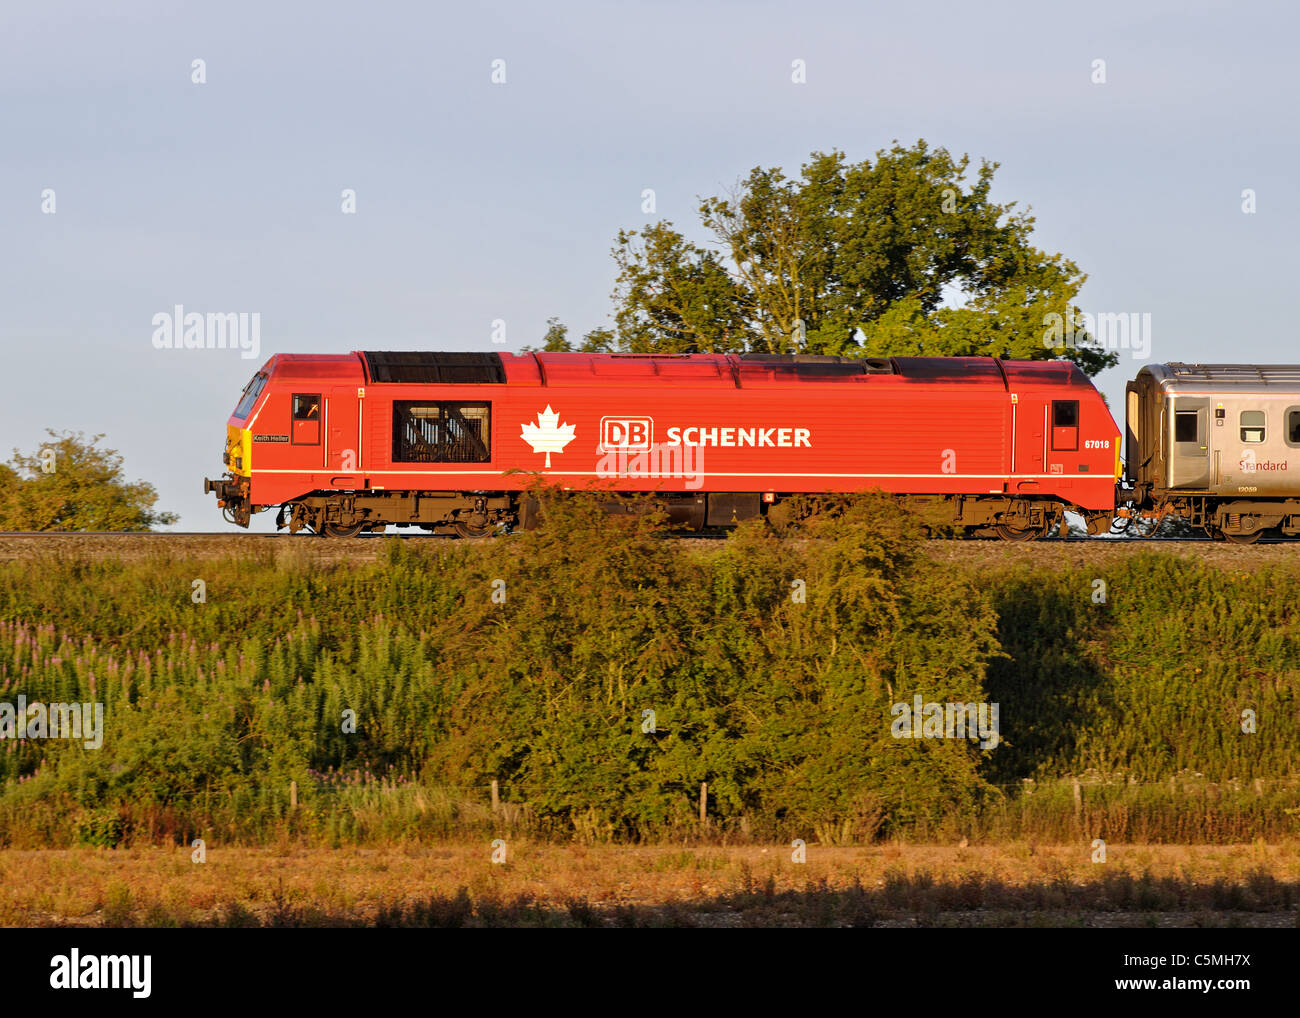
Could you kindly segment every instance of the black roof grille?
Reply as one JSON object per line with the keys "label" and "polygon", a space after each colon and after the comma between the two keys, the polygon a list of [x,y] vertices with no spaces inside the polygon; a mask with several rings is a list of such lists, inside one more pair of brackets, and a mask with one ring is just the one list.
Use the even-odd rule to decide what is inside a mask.
{"label": "black roof grille", "polygon": [[476,384],[505,384],[506,378],[500,356],[495,353],[465,352],[377,352],[363,352],[370,383]]}
{"label": "black roof grille", "polygon": [[778,371],[809,377],[826,377],[845,376],[872,373],[897,373],[891,358],[861,358],[826,355],[747,353],[741,355],[742,363],[751,363]]}

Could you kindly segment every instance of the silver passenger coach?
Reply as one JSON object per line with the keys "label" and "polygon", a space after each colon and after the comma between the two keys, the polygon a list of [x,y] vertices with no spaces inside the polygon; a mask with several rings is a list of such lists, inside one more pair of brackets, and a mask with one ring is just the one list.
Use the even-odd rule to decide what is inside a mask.
{"label": "silver passenger coach", "polygon": [[1181,516],[1214,537],[1249,544],[1274,527],[1286,536],[1300,535],[1300,366],[1265,366],[1169,363],[1145,366],[1127,387],[1126,475],[1135,509]]}

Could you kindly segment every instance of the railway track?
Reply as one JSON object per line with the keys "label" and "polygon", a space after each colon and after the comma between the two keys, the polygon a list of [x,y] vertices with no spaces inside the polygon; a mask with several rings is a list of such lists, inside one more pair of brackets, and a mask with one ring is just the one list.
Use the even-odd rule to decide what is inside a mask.
{"label": "railway track", "polygon": [[[189,539],[254,543],[270,541],[305,543],[320,546],[343,546],[394,539],[411,541],[484,543],[495,538],[463,539],[456,536],[421,533],[396,533],[364,534],[346,538],[329,537],[323,541],[316,534],[151,531],[93,532],[19,532],[0,532],[0,541],[13,540],[52,542],[73,542],[94,539],[109,543],[131,539],[161,542]],[[1224,547],[1223,543],[1204,536],[1174,537],[1157,537],[1089,536],[1072,534],[1066,538],[1054,535],[1031,542],[1004,542],[997,538],[978,538],[936,539],[935,543],[1023,548],[1066,545],[1119,547],[1134,545],[1178,546],[1182,545]],[[674,539],[686,541],[717,541],[726,539],[727,531],[698,533],[669,532]],[[1300,546],[1300,540],[1278,537],[1262,537],[1255,546]]]}
{"label": "railway track", "polygon": [[[91,538],[113,540],[140,540],[163,541],[183,539],[255,542],[260,541],[295,541],[335,545],[367,541],[434,541],[439,543],[464,540],[472,544],[494,538],[461,538],[451,534],[405,533],[359,534],[355,537],[331,537],[322,542],[317,534],[307,533],[289,534],[229,533],[218,530],[0,530],[0,540],[47,541],[82,541]],[[1089,537],[1072,535],[1068,537],[1052,536],[1035,541],[1005,542],[995,537],[952,538],[949,543],[1019,547],[1042,547],[1046,545],[1206,545],[1223,547],[1223,543],[1206,537]],[[674,539],[684,541],[723,541],[728,533],[670,533]],[[1267,545],[1300,545],[1300,539],[1281,537],[1261,537],[1255,547]],[[935,538],[942,543],[947,538]]]}
{"label": "railway track", "polygon": [[[271,540],[320,543],[319,536],[307,533],[281,534],[151,531],[137,532],[0,532],[0,540],[10,539],[64,541],[91,539],[216,539],[252,542]],[[1021,545],[1052,543],[1091,544],[1104,542],[1129,544],[1140,543],[1169,544],[1217,544],[1208,538],[1202,537],[1177,538],[1163,537],[1102,538],[1071,535],[1065,538],[1057,536],[1042,539],[1038,542],[1025,542]],[[446,542],[462,540],[454,535],[436,535],[424,533],[361,534],[351,538],[327,538],[330,544],[391,539]],[[727,536],[725,532],[713,533],[671,533],[672,537],[684,540],[722,540]],[[1003,544],[998,538],[967,538],[957,543]],[[1258,544],[1300,544],[1296,540],[1262,538]]]}

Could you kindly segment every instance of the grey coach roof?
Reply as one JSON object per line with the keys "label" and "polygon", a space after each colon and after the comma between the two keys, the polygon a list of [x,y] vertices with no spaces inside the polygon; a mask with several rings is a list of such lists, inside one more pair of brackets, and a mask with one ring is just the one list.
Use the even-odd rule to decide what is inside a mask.
{"label": "grey coach roof", "polygon": [[1209,386],[1221,389],[1256,389],[1276,387],[1281,391],[1296,391],[1300,383],[1300,365],[1193,364],[1172,362],[1167,364],[1148,365],[1141,370],[1151,375],[1167,390],[1183,387],[1199,389]]}

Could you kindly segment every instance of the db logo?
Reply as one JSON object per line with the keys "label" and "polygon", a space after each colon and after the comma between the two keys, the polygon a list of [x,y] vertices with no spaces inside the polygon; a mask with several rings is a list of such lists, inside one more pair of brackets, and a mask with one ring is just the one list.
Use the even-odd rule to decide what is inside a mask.
{"label": "db logo", "polygon": [[600,427],[601,451],[650,451],[653,437],[653,419],[646,417],[602,417]]}

